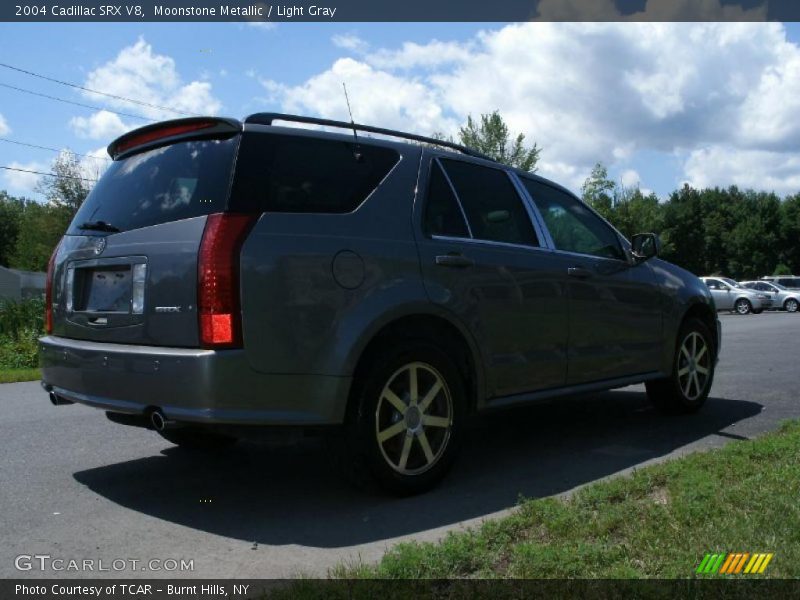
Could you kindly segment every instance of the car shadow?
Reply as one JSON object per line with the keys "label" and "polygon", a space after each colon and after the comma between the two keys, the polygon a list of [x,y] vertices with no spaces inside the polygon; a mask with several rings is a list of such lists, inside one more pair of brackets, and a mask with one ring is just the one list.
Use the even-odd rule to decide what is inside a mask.
{"label": "car shadow", "polygon": [[559,399],[551,403],[483,415],[472,425],[457,464],[443,483],[433,491],[416,497],[400,498],[360,492],[347,486],[329,465],[322,439],[307,439],[283,445],[247,443],[221,455],[196,455],[173,446],[160,454],[74,473],[75,479],[98,494],[125,507],[162,520],[227,537],[268,545],[294,544],[325,548],[342,547],[394,538],[483,516],[515,505],[521,497],[534,498],[557,494],[662,456],[761,412],[761,404],[742,400],[710,398],[702,411],[692,416],[666,417],[651,409],[644,392],[626,390]]}

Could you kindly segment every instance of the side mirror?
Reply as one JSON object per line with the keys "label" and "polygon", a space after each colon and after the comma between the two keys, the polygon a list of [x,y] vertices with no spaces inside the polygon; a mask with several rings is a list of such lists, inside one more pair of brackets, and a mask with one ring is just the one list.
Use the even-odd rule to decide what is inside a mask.
{"label": "side mirror", "polygon": [[631,240],[631,253],[637,262],[642,262],[658,255],[661,248],[660,240],[657,234],[651,233],[641,233],[633,236]]}

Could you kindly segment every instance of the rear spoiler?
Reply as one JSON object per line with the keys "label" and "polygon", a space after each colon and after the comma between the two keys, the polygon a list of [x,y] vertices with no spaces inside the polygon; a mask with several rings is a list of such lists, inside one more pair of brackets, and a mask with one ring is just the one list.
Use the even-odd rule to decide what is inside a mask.
{"label": "rear spoiler", "polygon": [[192,138],[205,138],[222,137],[242,132],[242,123],[235,119],[215,117],[191,117],[160,122],[145,126],[131,131],[114,140],[107,148],[107,152],[113,160],[117,160],[135,152],[170,144],[181,139]]}

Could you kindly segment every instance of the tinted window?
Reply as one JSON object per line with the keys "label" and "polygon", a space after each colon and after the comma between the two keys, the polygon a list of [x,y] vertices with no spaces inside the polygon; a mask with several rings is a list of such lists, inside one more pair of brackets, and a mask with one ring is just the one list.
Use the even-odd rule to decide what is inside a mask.
{"label": "tinted window", "polygon": [[425,209],[424,224],[426,235],[441,235],[455,237],[469,237],[469,233],[457,200],[441,170],[437,162],[433,161],[431,168],[431,172]]}
{"label": "tinted window", "polygon": [[776,281],[785,287],[794,288],[800,287],[800,278],[780,278]]}
{"label": "tinted window", "polygon": [[705,280],[706,286],[710,289],[718,290],[722,290],[727,289],[725,285],[720,281],[715,279],[709,279]]}
{"label": "tinted window", "polygon": [[87,233],[77,228],[86,222],[104,221],[123,231],[223,211],[227,201],[231,168],[238,138],[234,137],[226,140],[199,140],[182,142],[146,151],[112,163],[97,183],[78,211],[68,231],[69,234],[80,235]]}
{"label": "tinted window", "polygon": [[451,180],[466,215],[474,238],[500,242],[538,246],[538,241],[528,214],[508,176],[504,171],[455,160],[442,160],[444,168]]}
{"label": "tinted window", "polygon": [[236,169],[231,206],[232,210],[288,212],[346,213],[355,210],[379,184],[400,158],[397,152],[387,148],[365,145],[359,147],[360,158],[354,157],[354,145],[350,142],[295,136],[250,133],[243,136]]}
{"label": "tinted window", "polygon": [[572,252],[622,260],[624,257],[617,234],[604,222],[587,208],[584,203],[559,190],[532,180],[523,179],[523,182],[540,211],[557,249]]}

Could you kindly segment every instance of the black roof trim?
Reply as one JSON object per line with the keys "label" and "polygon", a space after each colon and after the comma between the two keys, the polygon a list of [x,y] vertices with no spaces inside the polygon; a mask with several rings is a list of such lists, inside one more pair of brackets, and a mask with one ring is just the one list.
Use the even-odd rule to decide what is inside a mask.
{"label": "black roof trim", "polygon": [[483,159],[493,162],[498,162],[487,155],[465,146],[444,140],[378,127],[320,118],[278,113],[257,113],[247,117],[243,123],[250,124],[271,125],[276,121],[294,122],[361,131],[405,139],[443,147],[458,151],[466,155]]}

